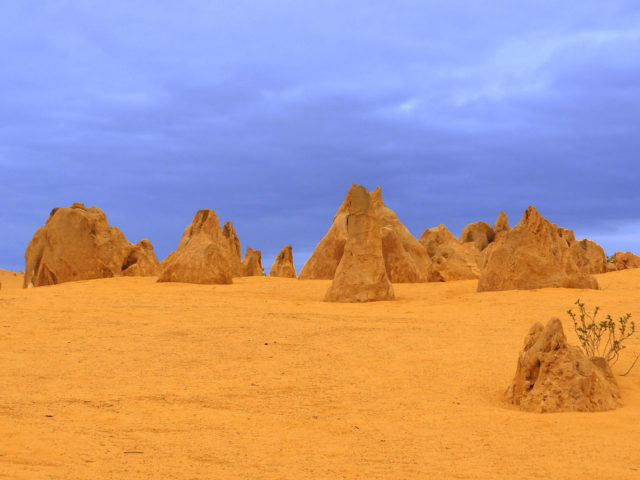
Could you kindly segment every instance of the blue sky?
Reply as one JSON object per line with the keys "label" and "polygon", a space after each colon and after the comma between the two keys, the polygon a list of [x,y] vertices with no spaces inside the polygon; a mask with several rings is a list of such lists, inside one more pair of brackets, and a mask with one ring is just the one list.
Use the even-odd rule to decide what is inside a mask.
{"label": "blue sky", "polygon": [[160,259],[174,249],[185,227],[199,208],[213,208],[222,221],[232,220],[244,247],[261,249],[266,270],[281,247],[291,242],[298,271],[331,224],[331,220],[351,183],[382,187],[384,200],[415,235],[442,222],[457,235],[466,223],[482,220],[493,223],[501,209],[506,211],[513,226],[531,203],[548,219],[600,243],[609,255],[618,249],[640,252],[640,4],[635,1],[330,1],[54,1],[0,1],[0,268],[24,269],[24,249],[51,209],[78,201],[104,209],[111,224],[120,227],[131,241],[150,238]]}

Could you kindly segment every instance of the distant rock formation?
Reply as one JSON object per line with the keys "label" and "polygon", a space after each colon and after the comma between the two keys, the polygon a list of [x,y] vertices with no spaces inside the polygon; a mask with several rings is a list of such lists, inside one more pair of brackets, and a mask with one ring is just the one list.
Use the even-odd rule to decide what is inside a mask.
{"label": "distant rock formation", "polygon": [[33,287],[58,284],[63,282],[104,278],[125,275],[157,275],[159,268],[152,246],[148,240],[143,240],[137,245],[130,243],[118,228],[110,226],[103,211],[96,207],[87,208],[81,203],[74,203],[69,207],[53,209],[44,225],[36,231],[26,250],[25,257],[26,263],[24,287]]}
{"label": "distant rock formation", "polygon": [[295,278],[297,277],[293,261],[292,250],[291,245],[286,245],[279,253],[276,257],[269,274],[272,277]]}
{"label": "distant rock formation", "polygon": [[252,248],[248,247],[245,252],[245,256],[242,262],[242,276],[246,277],[251,276],[260,276],[264,275],[264,270],[261,263],[261,250],[253,250]]}
{"label": "distant rock formation", "polygon": [[620,404],[620,393],[614,377],[606,361],[600,357],[589,359],[579,347],[568,345],[560,320],[554,317],[544,328],[538,321],[533,325],[525,338],[523,350],[520,352],[515,376],[505,395],[508,402],[526,411],[543,412],[553,412],[574,411],[589,412],[616,409]]}
{"label": "distant rock formation", "polygon": [[459,240],[462,243],[472,242],[477,248],[480,251],[484,250],[494,239],[495,235],[494,229],[488,224],[482,221],[478,221],[465,226],[460,235]]}
{"label": "distant rock formation", "polygon": [[234,273],[233,268],[233,259],[236,254],[234,245],[227,236],[223,235],[218,218],[214,211],[210,209],[202,209],[197,212],[192,222],[185,230],[176,250],[169,255],[161,264],[162,268],[158,282],[180,282],[202,284],[230,284]]}
{"label": "distant rock formation", "polygon": [[525,212],[519,224],[512,229],[496,238],[486,255],[478,284],[478,291],[485,291],[519,289],[532,289],[550,287],[579,288],[599,288],[594,277],[581,272],[574,260],[567,240],[562,237],[557,226],[552,224],[542,217],[534,207],[530,206]]}
{"label": "distant rock formation", "polygon": [[617,270],[621,270],[633,268],[640,268],[640,256],[638,256],[629,251],[625,252],[615,252],[613,256],[613,263]]}
{"label": "distant rock formation", "polygon": [[242,268],[241,245],[238,237],[231,221],[226,221],[222,232],[231,246],[232,256],[231,254],[230,261],[232,265],[233,276],[236,277],[242,276]]}
{"label": "distant rock formation", "polygon": [[481,261],[482,254],[473,242],[462,243],[442,224],[438,226],[424,231],[419,241],[432,261],[430,281],[446,281],[475,279],[479,277],[480,270],[479,265]]}
{"label": "distant rock formation", "polygon": [[396,214],[384,204],[381,194],[381,189],[379,185],[370,195],[374,214],[381,227],[383,255],[389,280],[394,283],[419,283],[428,281],[431,267],[431,260],[420,243],[399,220]]}
{"label": "distant rock formation", "polygon": [[154,276],[159,274],[160,268],[160,264],[155,254],[154,249],[151,243],[148,239],[142,239],[135,247],[131,248],[129,253],[123,265],[124,269],[122,273],[126,276]]}
{"label": "distant rock formation", "polygon": [[387,276],[387,272],[384,261],[380,223],[376,215],[371,197],[364,187],[354,185],[351,189],[343,206],[345,215],[344,220],[347,235],[343,254],[330,287],[325,296],[325,301],[332,302],[363,302],[383,300],[391,300],[395,299],[393,288]]}
{"label": "distant rock formation", "polygon": [[606,255],[602,247],[596,243],[588,239],[584,239],[579,241],[575,241],[570,244],[570,247],[573,259],[581,272],[587,274],[598,274],[608,272]]}
{"label": "distant rock formation", "polygon": [[[374,191],[369,194],[371,201],[372,215],[376,217],[379,225],[382,230],[381,234],[383,254],[387,275],[392,282],[423,282],[428,281],[431,262],[428,256],[419,243],[399,220],[394,212],[385,206],[381,196],[381,191],[378,186]],[[346,219],[348,214],[347,209],[354,191],[359,188],[354,183],[348,192],[343,203],[336,214],[331,227],[302,269],[299,276],[300,279],[333,279],[339,263],[342,258],[347,237],[347,230]]]}
{"label": "distant rock formation", "polygon": [[494,231],[496,236],[500,233],[505,232],[511,230],[509,225],[507,216],[505,212],[501,211],[494,224]]}

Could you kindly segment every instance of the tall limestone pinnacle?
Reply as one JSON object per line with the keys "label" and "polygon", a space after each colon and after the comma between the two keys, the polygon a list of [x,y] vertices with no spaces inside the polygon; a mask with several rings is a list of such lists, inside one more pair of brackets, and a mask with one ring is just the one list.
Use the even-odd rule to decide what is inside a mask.
{"label": "tall limestone pinnacle", "polygon": [[[371,215],[376,218],[381,229],[382,246],[384,262],[388,277],[391,282],[425,282],[429,279],[431,264],[431,260],[422,246],[400,221],[395,213],[385,205],[382,199],[380,186],[372,192],[366,194],[370,197]],[[344,252],[347,236],[347,220],[349,205],[354,194],[364,188],[353,184],[347,193],[345,199],[334,217],[332,225],[326,235],[319,243],[313,253],[300,272],[299,278],[303,280],[310,279],[333,279]]]}
{"label": "tall limestone pinnacle", "polygon": [[346,239],[343,253],[332,283],[325,296],[325,301],[334,302],[362,302],[395,299],[394,292],[385,267],[382,246],[382,240],[380,224],[374,210],[371,197],[365,188],[360,186],[353,186],[347,196],[344,220],[344,225],[346,232]]}

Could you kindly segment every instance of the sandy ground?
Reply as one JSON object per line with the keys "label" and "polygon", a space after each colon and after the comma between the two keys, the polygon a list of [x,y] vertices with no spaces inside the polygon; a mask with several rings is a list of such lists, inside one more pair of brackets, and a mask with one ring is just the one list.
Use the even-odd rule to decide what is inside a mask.
{"label": "sandy ground", "polygon": [[[601,291],[551,290],[475,293],[476,281],[395,286],[398,301],[355,305],[320,302],[330,282],[263,278],[241,279],[226,287],[155,283],[153,278],[116,278],[21,290],[21,278],[0,271],[0,479],[277,479],[547,478],[640,479],[640,367],[619,380],[625,406],[619,410],[601,413],[530,414],[508,407],[502,396],[515,371],[517,355],[530,323],[559,315],[573,344],[576,340],[565,312],[578,297],[615,315],[630,312],[640,321],[640,269],[600,275]],[[613,372],[621,373],[640,346],[640,339],[635,339]]]}

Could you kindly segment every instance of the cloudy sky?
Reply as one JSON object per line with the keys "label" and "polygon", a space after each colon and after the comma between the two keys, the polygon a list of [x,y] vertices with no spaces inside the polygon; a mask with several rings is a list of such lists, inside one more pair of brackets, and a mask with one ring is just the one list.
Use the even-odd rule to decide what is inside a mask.
{"label": "cloudy sky", "polygon": [[386,202],[417,237],[426,228],[445,223],[456,236],[469,221],[493,221],[505,209],[513,226],[531,203],[548,219],[602,244],[608,254],[621,250],[640,251],[640,4],[635,0],[440,1],[312,0],[50,1],[0,0],[0,268],[23,269],[26,244],[52,208],[78,201],[101,207],[132,242],[148,236],[161,259],[174,249],[185,227],[199,208],[213,208],[222,221],[232,220],[244,246],[261,249],[266,270],[281,247],[291,242],[298,270],[327,230],[351,183],[381,187]]}

